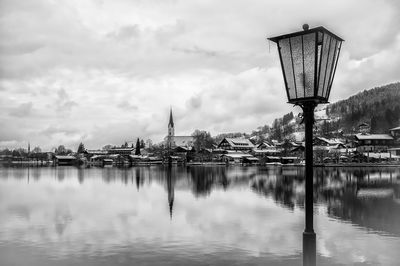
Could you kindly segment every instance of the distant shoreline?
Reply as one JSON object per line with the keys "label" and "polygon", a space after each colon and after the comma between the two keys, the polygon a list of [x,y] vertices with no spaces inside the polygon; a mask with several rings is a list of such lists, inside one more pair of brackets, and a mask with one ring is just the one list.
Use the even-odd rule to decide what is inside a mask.
{"label": "distant shoreline", "polygon": [[[251,164],[233,163],[227,164],[223,162],[188,162],[184,164],[178,164],[174,163],[173,165],[186,166],[208,166],[215,165],[238,166],[258,166],[285,167],[304,167],[304,164],[291,163],[285,164]],[[379,167],[400,167],[400,163],[395,164],[391,163],[338,163],[314,163],[313,168],[346,167],[364,167],[368,168]],[[45,162],[44,164],[38,164],[31,161],[21,161],[17,162],[8,163],[0,162],[0,167],[56,167],[53,163],[49,162]],[[138,163],[128,167],[142,166],[159,165],[167,165],[167,163]],[[114,165],[111,167],[119,167]],[[74,166],[72,165],[65,165],[68,166]],[[92,167],[96,165],[91,165]]]}

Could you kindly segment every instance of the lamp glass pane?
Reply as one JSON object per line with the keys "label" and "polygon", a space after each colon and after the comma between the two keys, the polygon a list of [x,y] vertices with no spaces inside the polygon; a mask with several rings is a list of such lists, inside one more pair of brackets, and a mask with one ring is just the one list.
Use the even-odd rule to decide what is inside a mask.
{"label": "lamp glass pane", "polygon": [[301,36],[296,36],[298,37],[294,37],[290,38],[290,40],[292,51],[293,62],[294,68],[295,82],[297,97],[295,98],[304,98],[304,88],[303,69],[303,65],[302,40]]}
{"label": "lamp glass pane", "polygon": [[341,43],[341,41],[337,40],[336,39],[335,51],[333,60],[332,65],[332,70],[331,75],[329,80],[329,84],[328,88],[327,97],[329,97],[330,90],[333,82],[335,71],[336,64],[339,56],[339,51]]}
{"label": "lamp glass pane", "polygon": [[305,97],[313,97],[314,95],[314,79],[315,75],[314,71],[315,65],[315,42],[316,36],[317,35],[314,33],[303,35],[304,60],[304,66],[305,88]]}
{"label": "lamp glass pane", "polygon": [[286,76],[286,83],[288,92],[289,100],[297,98],[296,97],[295,90],[295,86],[293,74],[292,60],[290,47],[289,40],[290,39],[281,39],[278,44],[280,48],[281,58],[282,62],[282,66],[284,73],[285,78]]}
{"label": "lamp glass pane", "polygon": [[323,34],[323,41],[321,49],[320,60],[320,66],[318,80],[318,96],[322,97],[324,96],[323,92],[325,77],[327,63],[329,47],[330,38],[331,37],[326,34]]}
{"label": "lamp glass pane", "polygon": [[333,60],[335,53],[336,44],[336,40],[335,39],[331,37],[331,40],[329,48],[327,64],[326,71],[324,86],[323,92],[324,96],[322,97],[328,98],[328,93],[329,83],[332,71],[333,63],[334,62]]}

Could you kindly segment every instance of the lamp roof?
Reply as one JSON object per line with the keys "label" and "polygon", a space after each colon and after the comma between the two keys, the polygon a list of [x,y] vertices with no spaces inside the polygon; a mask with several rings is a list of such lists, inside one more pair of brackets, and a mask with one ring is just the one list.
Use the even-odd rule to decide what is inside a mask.
{"label": "lamp roof", "polygon": [[314,28],[291,33],[278,36],[269,38],[267,39],[276,43],[279,41],[279,40],[303,35],[315,32],[321,32],[326,33],[332,36],[341,41],[343,41],[345,40],[325,28],[321,26]]}

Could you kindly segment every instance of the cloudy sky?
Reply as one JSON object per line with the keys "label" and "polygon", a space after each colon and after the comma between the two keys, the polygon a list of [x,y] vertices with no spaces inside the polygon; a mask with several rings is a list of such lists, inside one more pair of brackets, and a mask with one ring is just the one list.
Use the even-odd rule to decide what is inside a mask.
{"label": "cloudy sky", "polygon": [[106,144],[118,144],[140,137],[158,142],[166,135],[169,107],[173,108],[177,135],[191,134],[196,128],[210,131],[212,135],[235,131],[248,132],[294,109],[286,103],[283,81],[275,45],[266,41],[266,37],[301,30],[301,24],[308,23],[312,27],[323,25],[345,39],[331,96],[331,101],[345,98],[362,90],[400,80],[400,2],[395,0],[379,1],[370,0],[306,1],[229,0],[225,1],[193,0],[0,0],[0,148],[26,146],[28,141],[45,149],[61,144],[74,149],[82,140],[88,148],[100,147]]}

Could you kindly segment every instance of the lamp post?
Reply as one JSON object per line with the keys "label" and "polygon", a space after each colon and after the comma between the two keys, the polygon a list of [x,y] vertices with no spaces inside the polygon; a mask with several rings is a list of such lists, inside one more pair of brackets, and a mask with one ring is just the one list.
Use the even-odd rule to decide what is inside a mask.
{"label": "lamp post", "polygon": [[319,27],[311,29],[305,24],[302,31],[292,33],[270,38],[269,39],[277,44],[281,66],[283,74],[286,91],[288,99],[288,103],[299,105],[303,110],[303,115],[305,126],[305,157],[306,161],[305,170],[305,229],[303,233],[303,265],[315,265],[316,261],[316,252],[315,235],[313,227],[313,136],[314,110],[319,103],[328,103],[328,99],[330,94],[343,39],[334,34],[323,27]]}

